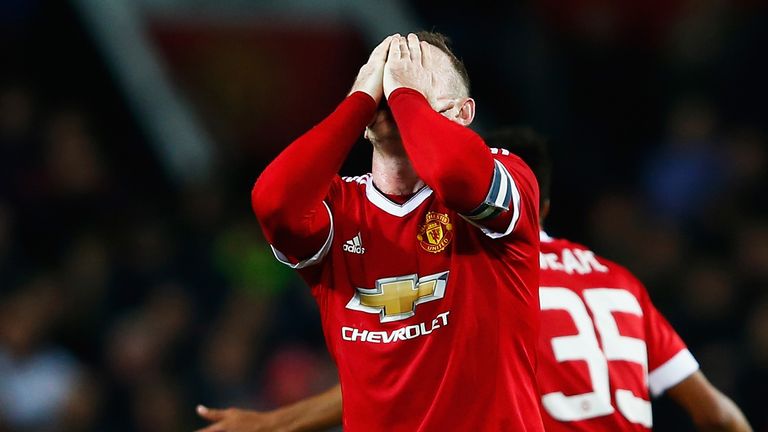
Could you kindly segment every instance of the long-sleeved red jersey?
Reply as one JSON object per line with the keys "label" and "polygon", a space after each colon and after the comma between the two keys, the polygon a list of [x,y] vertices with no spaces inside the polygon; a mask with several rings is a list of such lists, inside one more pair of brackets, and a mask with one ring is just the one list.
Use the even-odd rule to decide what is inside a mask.
{"label": "long-sleeved red jersey", "polygon": [[652,426],[651,395],[657,396],[698,370],[698,364],[675,331],[654,306],[644,286],[624,268],[596,255],[586,247],[561,239],[553,239],[542,233],[540,288],[542,327],[540,342],[538,379],[542,396],[544,418],[547,431],[648,431]]}
{"label": "long-sleeved red jersey", "polygon": [[375,187],[371,174],[343,179],[335,174],[353,143],[374,113],[375,102],[362,93],[353,94],[326,120],[292,144],[263,173],[253,191],[254,209],[279,260],[300,271],[318,302],[328,348],[337,365],[343,394],[344,428],[348,431],[543,431],[535,374],[536,350],[539,325],[538,273],[539,269],[538,188],[534,175],[520,159],[504,150],[488,149],[478,135],[433,111],[420,93],[410,89],[397,89],[388,100],[410,161],[427,185],[401,204],[393,201]]}

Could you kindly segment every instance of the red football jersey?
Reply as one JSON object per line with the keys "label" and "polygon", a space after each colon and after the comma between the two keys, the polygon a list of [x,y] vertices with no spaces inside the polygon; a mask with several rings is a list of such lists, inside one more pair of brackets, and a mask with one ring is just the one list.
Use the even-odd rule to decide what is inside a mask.
{"label": "red football jersey", "polygon": [[645,431],[652,427],[652,415],[649,395],[657,396],[698,370],[698,364],[675,331],[654,306],[644,286],[624,268],[596,255],[586,247],[564,240],[550,238],[542,233],[540,263],[540,296],[542,323],[540,342],[538,378],[542,399],[542,411],[547,431],[585,431],[628,430]]}
{"label": "red football jersey", "polygon": [[538,286],[538,186],[531,170],[517,157],[494,148],[495,176],[501,172],[510,181],[493,184],[488,195],[507,193],[512,219],[504,232],[495,232],[469,222],[473,215],[460,215],[445,206],[429,187],[424,187],[402,205],[391,201],[374,186],[370,175],[335,180],[325,201],[332,220],[330,234],[323,248],[313,257],[301,263],[292,263],[276,249],[278,259],[300,270],[318,303],[328,348],[337,365],[343,391],[344,431],[543,431],[535,369],[539,327]]}

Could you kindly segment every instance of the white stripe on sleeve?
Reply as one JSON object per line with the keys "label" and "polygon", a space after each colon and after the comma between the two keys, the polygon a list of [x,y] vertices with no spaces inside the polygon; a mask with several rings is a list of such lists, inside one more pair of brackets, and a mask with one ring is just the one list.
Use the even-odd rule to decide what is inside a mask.
{"label": "white stripe on sleeve", "polygon": [[521,195],[513,178],[504,167],[504,170],[509,180],[509,184],[511,191],[511,202],[510,209],[513,213],[510,223],[505,231],[501,232],[497,232],[484,227],[480,227],[484,234],[493,239],[497,239],[509,235],[515,228],[517,223],[520,218],[521,210]]}
{"label": "white stripe on sleeve", "polygon": [[327,203],[323,202],[328,212],[330,221],[329,233],[325,242],[319,251],[311,257],[297,263],[293,263],[281,252],[271,245],[270,246],[277,260],[293,269],[301,269],[319,263],[327,254],[330,250],[332,243],[333,243],[334,229],[333,215]]}
{"label": "white stripe on sleeve", "polygon": [[662,394],[670,388],[675,386],[695,372],[700,369],[698,363],[688,349],[683,349],[669,360],[649,373],[649,386],[652,397],[656,397]]}

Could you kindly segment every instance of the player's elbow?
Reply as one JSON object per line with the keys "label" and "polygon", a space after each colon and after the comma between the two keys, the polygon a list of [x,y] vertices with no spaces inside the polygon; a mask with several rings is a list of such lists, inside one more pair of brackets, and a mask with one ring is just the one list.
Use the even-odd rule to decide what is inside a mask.
{"label": "player's elbow", "polygon": [[252,189],[251,194],[251,201],[252,209],[257,219],[261,220],[269,215],[273,210],[272,206],[268,205],[268,201],[264,199],[263,192],[263,188],[261,188],[258,181],[257,181]]}
{"label": "player's elbow", "polygon": [[719,403],[707,410],[703,410],[693,417],[697,430],[704,432],[750,432],[753,430],[737,406],[725,396],[721,396]]}
{"label": "player's elbow", "polygon": [[263,227],[271,227],[275,225],[275,222],[281,219],[282,206],[274,197],[267,193],[267,190],[258,179],[251,192],[251,203],[253,212]]}
{"label": "player's elbow", "polygon": [[714,431],[751,432],[752,429],[738,406],[729,398],[712,385],[701,372],[697,371],[667,391],[670,397],[682,406],[687,411],[698,431]]}
{"label": "player's elbow", "polygon": [[424,179],[447,206],[461,213],[465,213],[474,209],[479,203],[483,201],[487,192],[476,180],[477,176],[457,168],[455,169],[445,170],[441,170],[432,177],[431,183]]}
{"label": "player's elbow", "polygon": [[701,419],[695,421],[695,424],[698,431],[705,432],[722,432],[751,431],[747,424],[738,422],[734,416],[728,413],[717,414],[709,415]]}
{"label": "player's elbow", "polygon": [[468,153],[462,155],[458,154],[445,158],[438,163],[426,165],[419,174],[422,178],[435,192],[447,206],[461,213],[465,213],[473,210],[484,201],[489,191],[489,186],[492,182],[495,168],[494,162],[490,154],[483,144],[483,151]]}
{"label": "player's elbow", "polygon": [[732,415],[725,410],[719,409],[711,409],[713,410],[708,410],[693,419],[698,431],[723,431],[728,430],[727,427],[732,421]]}
{"label": "player's elbow", "polygon": [[274,193],[274,189],[264,187],[258,180],[251,193],[251,200],[252,208],[266,238],[270,243],[277,244],[288,242],[298,236],[304,236],[312,226],[314,212],[304,213],[299,207],[286,205],[286,201]]}

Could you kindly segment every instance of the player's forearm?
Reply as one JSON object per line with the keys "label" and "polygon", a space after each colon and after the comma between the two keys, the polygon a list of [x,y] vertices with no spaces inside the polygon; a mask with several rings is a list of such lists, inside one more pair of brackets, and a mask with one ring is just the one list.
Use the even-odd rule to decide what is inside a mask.
{"label": "player's forearm", "polygon": [[494,169],[494,163],[489,150],[480,136],[468,128],[448,120],[432,109],[423,95],[413,89],[399,88],[392,93],[388,101],[402,138],[405,149],[417,173],[448,206],[460,212],[466,213],[477,207],[486,198]]}
{"label": "player's forearm", "polygon": [[352,147],[373,116],[376,106],[372,98],[364,93],[356,92],[345,99],[332,114],[293,142],[265,169],[256,182],[252,194],[253,205],[257,215],[268,215],[283,210],[289,202],[292,213],[310,208],[324,198],[333,179],[343,163]]}
{"label": "player's forearm", "polygon": [[275,411],[275,414],[283,420],[282,424],[286,425],[288,431],[299,432],[321,431],[331,427],[341,425],[342,421],[342,398],[340,386],[336,385],[323,393]]}
{"label": "player's forearm", "polygon": [[687,411],[699,431],[706,432],[751,432],[752,428],[736,404],[711,384],[701,372],[697,371],[681,382],[668,390],[667,394]]}
{"label": "player's forearm", "polygon": [[361,92],[356,92],[346,98],[330,116],[290,144],[264,171],[255,183],[252,193],[252,203],[253,209],[263,228],[268,239],[279,248],[282,239],[294,236],[300,239],[317,238],[321,245],[324,238],[323,233],[315,232],[328,224],[328,216],[322,204],[330,186],[352,147],[375,112],[376,104],[370,96]]}

